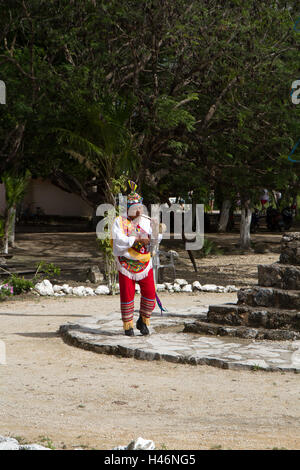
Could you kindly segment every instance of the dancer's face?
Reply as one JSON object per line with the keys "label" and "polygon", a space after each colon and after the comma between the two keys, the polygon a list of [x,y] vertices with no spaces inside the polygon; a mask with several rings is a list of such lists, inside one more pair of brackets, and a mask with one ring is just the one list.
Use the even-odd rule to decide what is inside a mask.
{"label": "dancer's face", "polygon": [[134,206],[129,207],[128,212],[128,218],[131,220],[133,220],[141,215],[143,211],[142,209],[142,205],[138,204],[132,205]]}

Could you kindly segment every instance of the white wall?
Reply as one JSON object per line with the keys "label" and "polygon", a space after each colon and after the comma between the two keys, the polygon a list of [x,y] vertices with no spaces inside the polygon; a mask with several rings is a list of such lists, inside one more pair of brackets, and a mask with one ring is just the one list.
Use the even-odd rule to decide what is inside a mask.
{"label": "white wall", "polygon": [[78,196],[70,193],[68,193],[55,186],[48,180],[36,179],[31,181],[24,199],[24,205],[31,203],[31,210],[35,212],[36,207],[41,207],[44,211],[46,215],[75,216],[88,216],[92,215],[92,208]]}
{"label": "white wall", "polygon": [[[91,207],[78,196],[73,194],[68,193],[55,186],[49,180],[33,179],[30,183],[23,202],[23,206],[26,207],[29,203],[32,212],[36,212],[36,207],[41,207],[44,211],[46,215],[73,216],[91,216],[93,211]],[[5,192],[4,185],[0,183],[0,213],[3,213],[5,206]]]}

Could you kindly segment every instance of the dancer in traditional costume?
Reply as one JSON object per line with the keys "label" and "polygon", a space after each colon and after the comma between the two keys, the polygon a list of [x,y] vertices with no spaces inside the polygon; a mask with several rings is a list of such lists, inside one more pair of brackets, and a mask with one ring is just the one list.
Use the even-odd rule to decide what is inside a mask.
{"label": "dancer in traditional costume", "polygon": [[[139,317],[136,324],[137,329],[144,335],[149,335],[150,318],[156,302],[155,287],[150,249],[150,237],[152,233],[153,223],[150,218],[142,214],[143,210],[142,202],[143,198],[135,192],[137,187],[136,183],[129,181],[132,191],[127,197],[127,216],[122,215],[116,218],[112,226],[112,230],[113,252],[115,256],[119,274],[120,296],[121,313],[125,335],[130,336],[134,336],[133,324],[135,283],[139,282],[141,293]],[[158,242],[162,240],[162,235],[158,234]]]}

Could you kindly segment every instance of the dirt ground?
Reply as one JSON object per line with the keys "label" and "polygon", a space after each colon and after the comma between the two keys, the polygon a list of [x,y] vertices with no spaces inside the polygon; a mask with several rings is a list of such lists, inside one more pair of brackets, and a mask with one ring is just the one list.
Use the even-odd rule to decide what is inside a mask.
{"label": "dirt ground", "polygon": [[[207,257],[201,257],[198,251],[193,252],[196,259],[197,273],[193,268],[187,252],[185,251],[183,242],[179,240],[163,240],[161,244],[161,250],[176,250],[179,255],[176,265],[176,277],[186,279],[190,281],[199,280],[201,284],[214,283],[220,285],[229,285],[246,286],[257,282],[257,264],[269,264],[279,259],[280,243],[283,234],[277,233],[258,233],[252,235],[253,251],[245,253],[238,249],[237,245],[239,238],[239,233],[214,234],[209,232],[205,237],[214,243],[214,247],[221,250],[222,254],[211,254]],[[65,273],[72,271],[74,280],[78,269],[78,282],[85,282],[87,277],[86,273],[89,267],[96,264],[103,269],[103,258],[97,246],[95,233],[18,233],[16,240],[16,247],[13,252],[14,256],[8,263],[9,267],[17,269],[34,271],[37,262],[42,261],[53,263],[62,269],[61,276],[55,281],[69,280]],[[174,279],[172,270],[166,269],[164,280],[169,282]]]}
{"label": "dirt ground", "polygon": [[[188,366],[156,361],[150,362],[99,354],[75,348],[64,343],[56,332],[60,325],[104,310],[108,313],[119,307],[119,298],[107,296],[80,298],[48,298],[28,296],[22,299],[5,301],[0,304],[0,338],[6,345],[7,365],[0,365],[0,434],[19,438],[22,442],[39,443],[60,449],[84,448],[89,449],[111,449],[118,445],[125,445],[138,436],[155,441],[157,449],[272,449],[277,448],[300,449],[300,376],[292,373],[268,373],[261,371],[230,371],[207,366]],[[201,283],[248,285],[257,283],[257,264],[277,261],[281,235],[276,235],[267,243],[272,249],[262,254],[255,253],[243,254],[235,251],[236,235],[225,235],[222,244],[226,251],[223,255],[197,259],[198,273],[194,273],[186,253],[181,251],[176,275],[192,280],[199,279]],[[92,243],[93,234],[18,234],[15,264],[22,262],[28,265],[33,262],[32,251],[38,252],[41,259],[72,264],[90,264],[101,258]],[[235,294],[173,294],[161,293],[162,302],[168,307],[200,306],[237,300]],[[257,235],[257,242],[266,241],[265,236]]]}
{"label": "dirt ground", "polygon": [[[59,449],[79,447],[90,449],[111,449],[118,445],[125,445],[138,436],[154,440],[157,449],[270,449],[277,448],[300,449],[300,376],[292,373],[268,373],[260,371],[230,371],[207,366],[188,366],[156,361],[150,362],[98,354],[66,345],[56,333],[61,324],[94,314],[104,309],[108,313],[118,306],[119,299],[115,297],[60,299],[34,298],[29,301],[13,301],[2,303],[0,307],[1,328],[0,339],[6,343],[7,365],[0,365],[0,435],[20,436],[22,441],[46,444]],[[206,305],[217,302],[235,301],[235,294],[200,294],[161,294],[162,301],[169,306]]]}

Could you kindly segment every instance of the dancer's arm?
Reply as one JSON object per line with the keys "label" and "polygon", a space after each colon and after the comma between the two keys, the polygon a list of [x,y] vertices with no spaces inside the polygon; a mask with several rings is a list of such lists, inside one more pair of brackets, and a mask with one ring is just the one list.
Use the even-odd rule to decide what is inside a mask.
{"label": "dancer's arm", "polygon": [[131,248],[137,238],[134,236],[127,236],[123,231],[120,225],[120,221],[118,217],[117,217],[113,223],[112,228],[112,233],[114,254],[119,256],[122,252],[126,252],[129,248]]}

